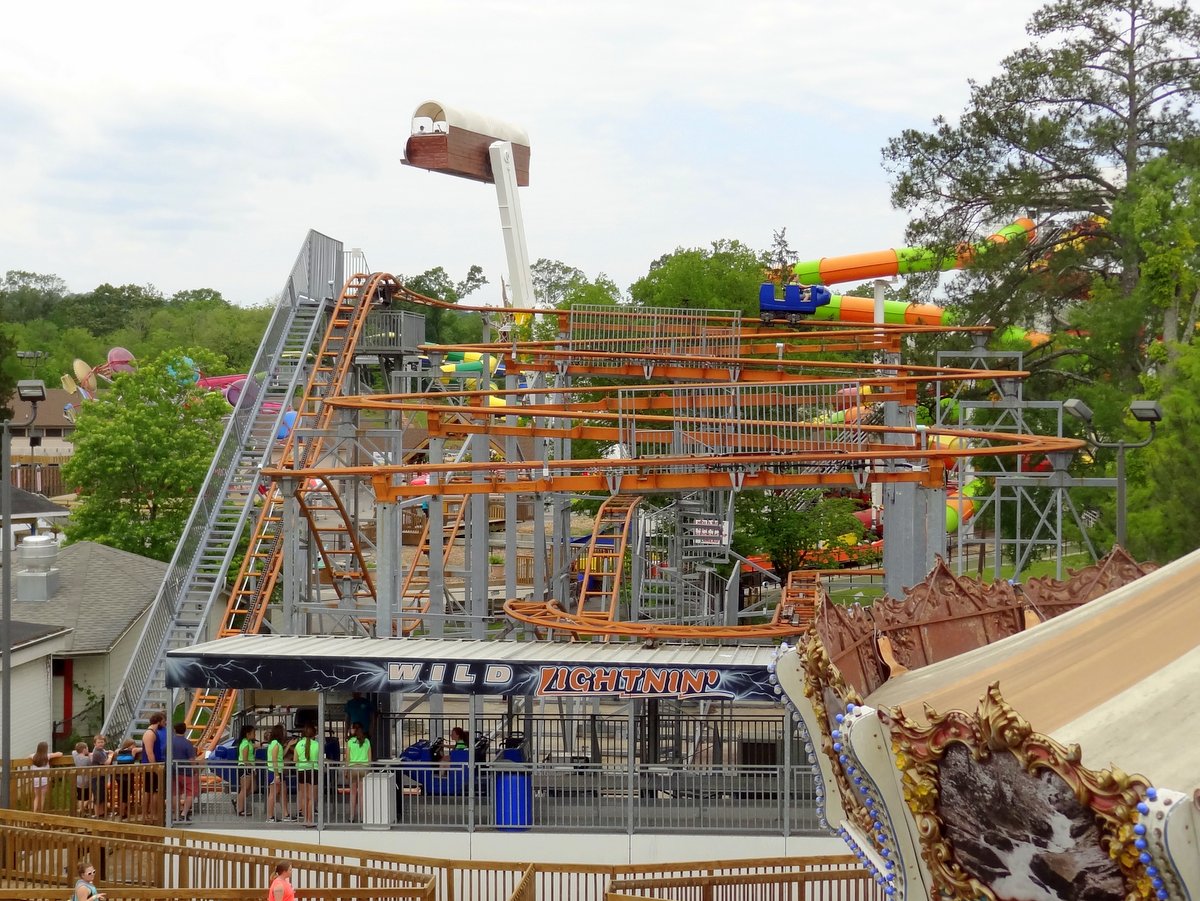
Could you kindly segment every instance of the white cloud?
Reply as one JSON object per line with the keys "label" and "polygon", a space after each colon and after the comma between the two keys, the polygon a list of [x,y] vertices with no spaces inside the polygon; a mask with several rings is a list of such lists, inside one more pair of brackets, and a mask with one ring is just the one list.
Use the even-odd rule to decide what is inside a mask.
{"label": "white cloud", "polygon": [[571,3],[494,2],[214,3],[188,6],[155,3],[18,5],[6,11],[6,32],[28,37],[0,58],[0,199],[0,267],[58,273],[77,291],[105,282],[155,283],[165,291],[210,286],[241,302],[257,302],[277,290],[308,227],[363,248],[374,267],[409,274],[440,264],[459,277],[471,263],[483,264],[496,295],[504,261],[494,189],[400,166],[411,110],[430,98],[520,123],[533,144],[531,185],[522,195],[530,251],[630,284],[663,252],[729,237],[763,248],[776,228],[787,227],[792,246],[808,257],[893,246],[901,239],[904,217],[890,209],[878,149],[900,130],[961,109],[968,77],[987,78],[1003,56],[1024,42],[1023,24],[1037,2],[860,1],[849,5],[785,0]]}

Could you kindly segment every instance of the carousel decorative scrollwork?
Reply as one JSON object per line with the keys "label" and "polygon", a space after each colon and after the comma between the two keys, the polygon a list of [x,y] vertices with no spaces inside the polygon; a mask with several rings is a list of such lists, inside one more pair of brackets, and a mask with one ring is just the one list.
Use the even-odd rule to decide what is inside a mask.
{"label": "carousel decorative scrollwork", "polygon": [[869,833],[872,818],[852,787],[834,744],[833,731],[836,727],[836,716],[849,704],[862,705],[862,699],[858,692],[846,682],[838,668],[834,666],[821,638],[815,631],[809,631],[807,644],[801,658],[803,662],[804,694],[811,704],[821,730],[821,752],[830,760],[832,772],[847,816],[852,818],[856,824]]}

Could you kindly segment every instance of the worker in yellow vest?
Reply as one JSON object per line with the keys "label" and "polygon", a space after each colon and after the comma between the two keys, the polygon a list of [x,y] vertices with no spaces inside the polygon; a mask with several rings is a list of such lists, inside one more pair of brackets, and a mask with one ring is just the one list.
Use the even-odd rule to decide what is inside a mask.
{"label": "worker in yellow vest", "polygon": [[297,776],[297,789],[299,812],[305,828],[315,828],[316,824],[314,815],[316,798],[318,769],[320,764],[320,749],[315,736],[315,727],[310,723],[304,727],[302,737],[296,742],[295,753]]}
{"label": "worker in yellow vest", "polygon": [[362,796],[363,778],[369,768],[371,760],[371,744],[365,733],[362,723],[356,722],[352,724],[352,733],[347,742],[347,752],[349,768],[349,787],[350,797],[349,822],[358,822]]}

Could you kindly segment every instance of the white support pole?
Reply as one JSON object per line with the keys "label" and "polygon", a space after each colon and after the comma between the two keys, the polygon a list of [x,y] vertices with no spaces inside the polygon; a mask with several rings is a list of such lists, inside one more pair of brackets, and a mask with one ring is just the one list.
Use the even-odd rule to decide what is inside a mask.
{"label": "white support pole", "polygon": [[489,153],[497,194],[502,229],[509,272],[509,278],[513,309],[533,309],[534,298],[527,246],[520,205],[512,143],[499,140],[490,145]]}

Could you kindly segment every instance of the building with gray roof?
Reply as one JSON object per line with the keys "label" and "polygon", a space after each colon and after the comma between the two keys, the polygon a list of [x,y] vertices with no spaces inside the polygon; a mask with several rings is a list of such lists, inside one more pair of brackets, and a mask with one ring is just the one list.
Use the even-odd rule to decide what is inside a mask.
{"label": "building with gray roof", "polygon": [[126,671],[145,617],[168,568],[166,563],[87,541],[52,550],[50,559],[41,561],[55,577],[41,580],[24,578],[21,546],[14,556],[14,574],[17,584],[12,613],[14,620],[69,630],[69,635],[53,660],[55,737],[96,730],[102,717],[102,700],[111,696]]}

